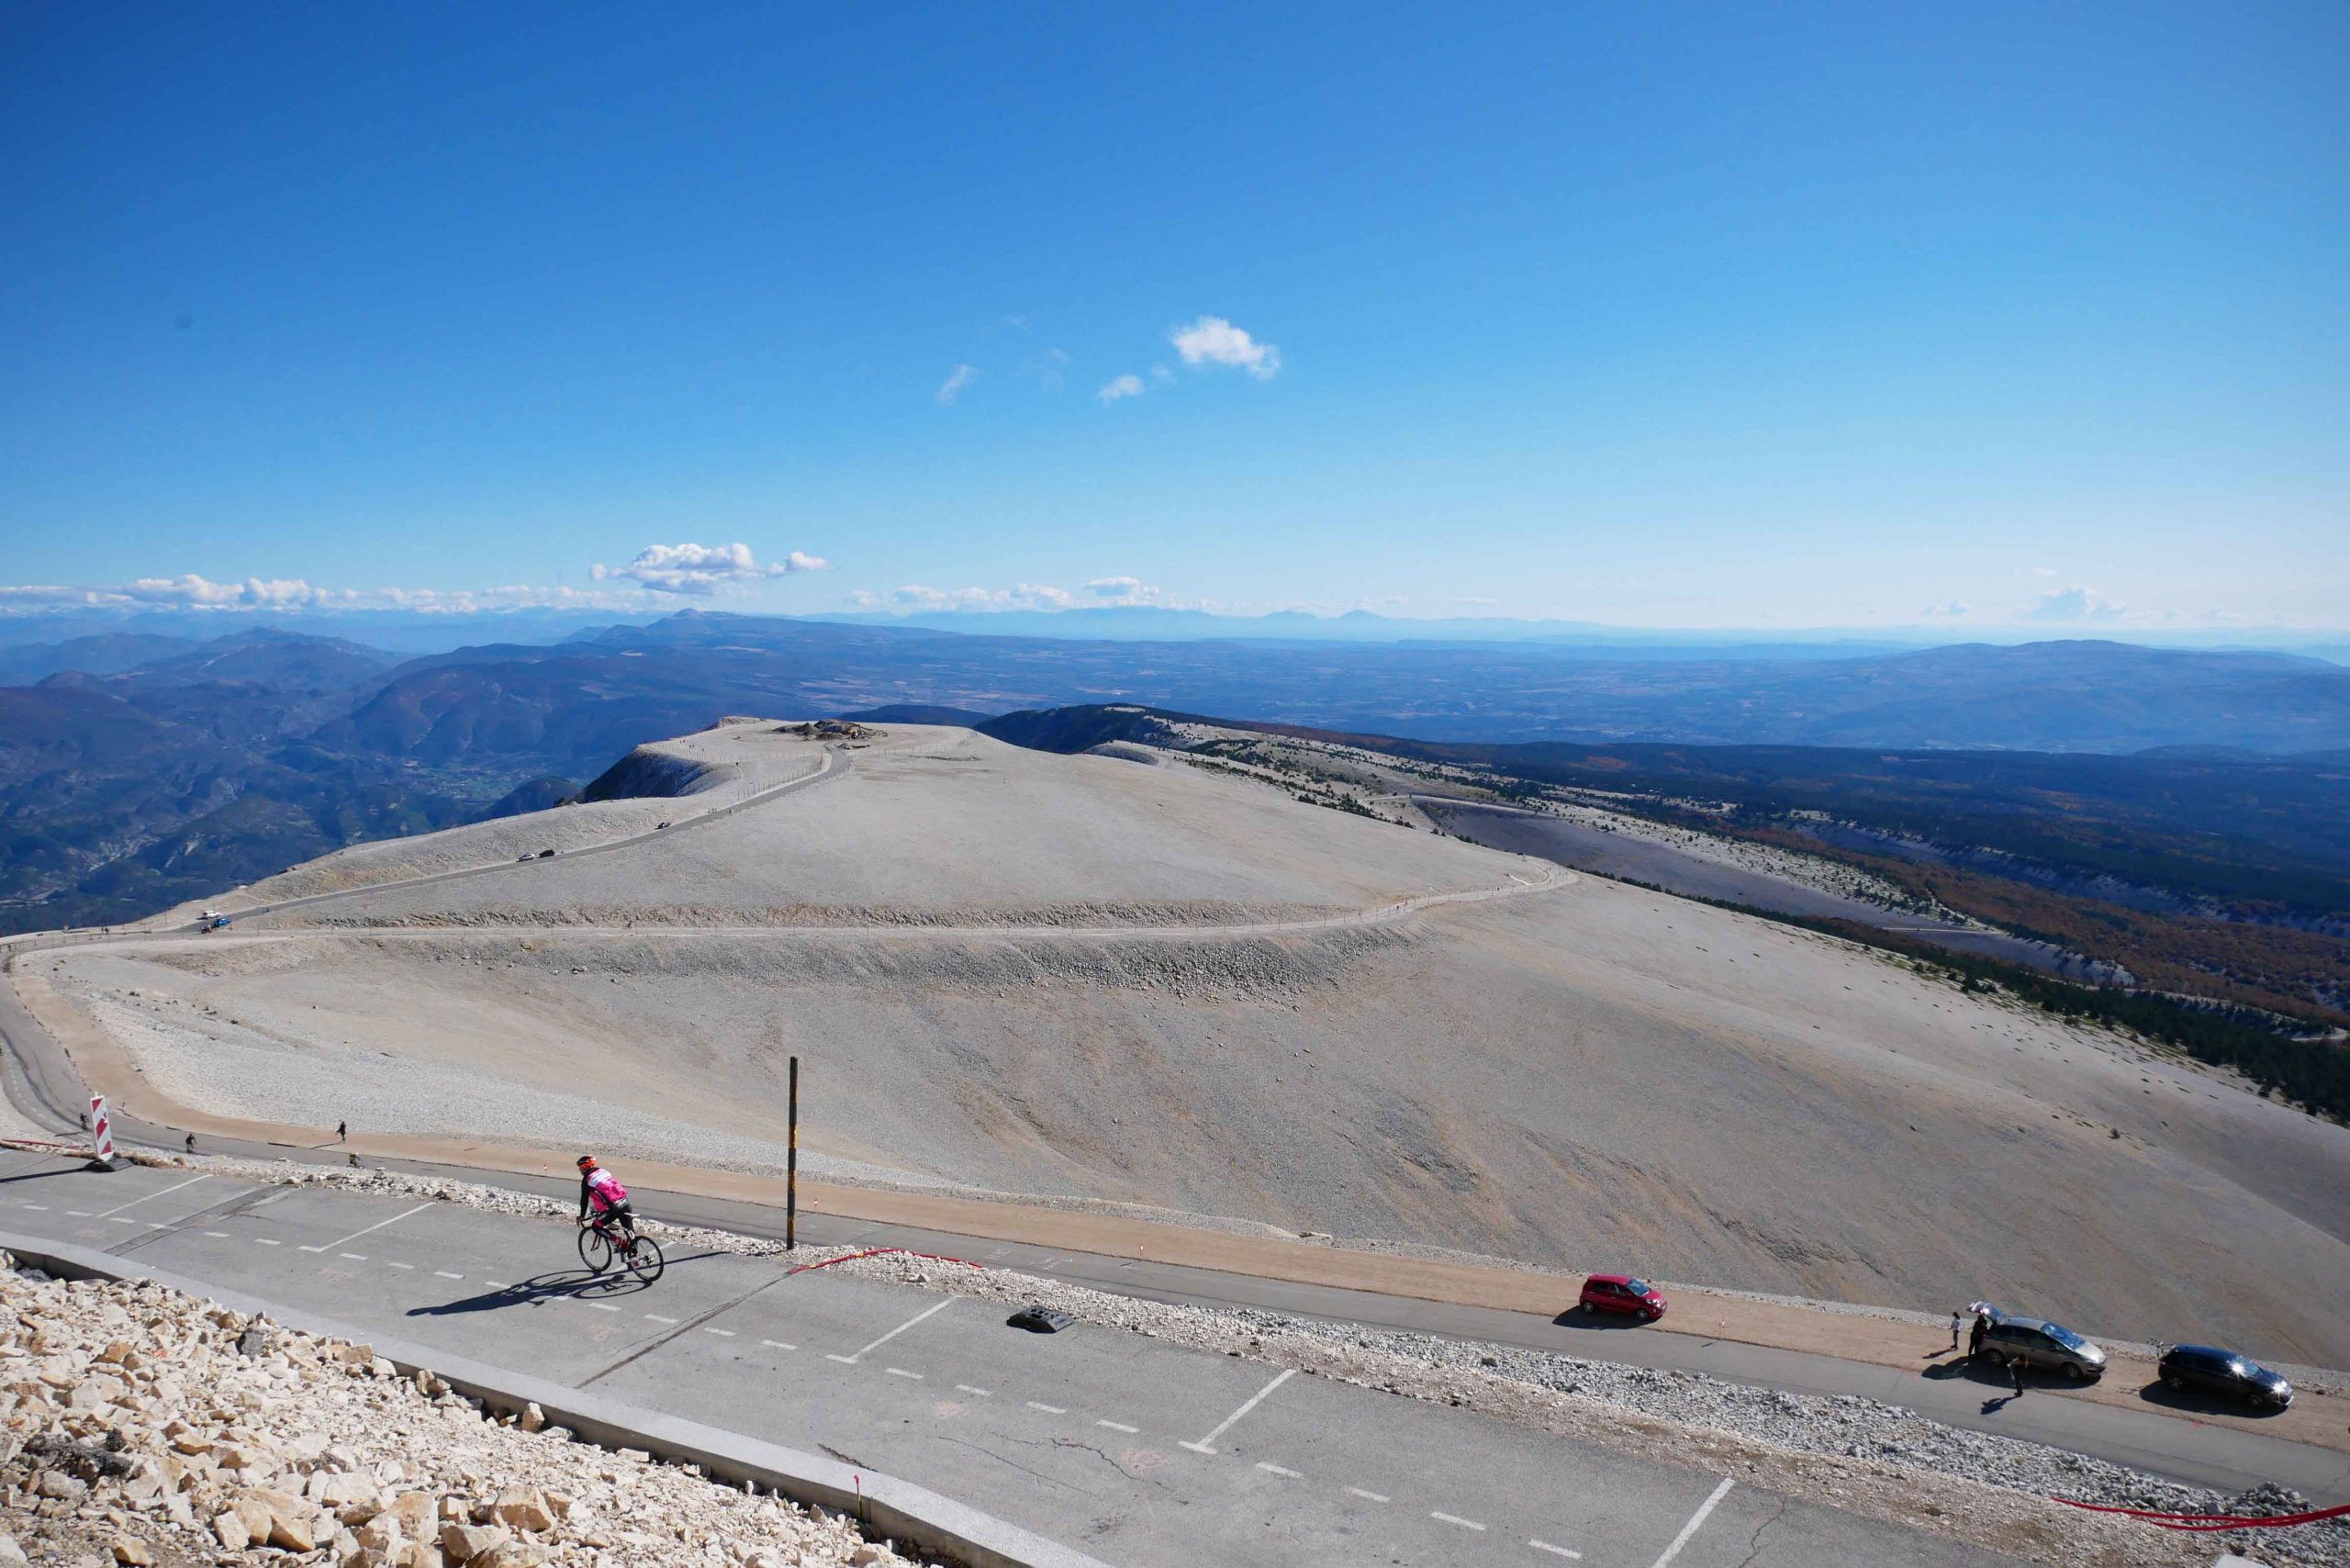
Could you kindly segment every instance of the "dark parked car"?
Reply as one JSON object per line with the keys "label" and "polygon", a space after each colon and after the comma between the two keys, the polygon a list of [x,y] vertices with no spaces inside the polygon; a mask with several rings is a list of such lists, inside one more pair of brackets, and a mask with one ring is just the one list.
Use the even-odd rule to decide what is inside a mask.
{"label": "dark parked car", "polygon": [[2017,1361],[2058,1372],[2070,1381],[2092,1381],[2103,1375],[2108,1359],[2103,1350],[2059,1323],[2020,1317],[2002,1317],[1991,1324],[1986,1335],[1981,1354],[1995,1366]]}
{"label": "dark parked car", "polygon": [[2290,1404],[2293,1389],[2284,1377],[2230,1350],[2203,1345],[2178,1345],[2168,1348],[2162,1356],[2157,1370],[2164,1384],[2177,1393],[2193,1389],[2243,1400],[2255,1406],[2282,1409]]}
{"label": "dark parked car", "polygon": [[1638,1316],[1652,1323],[1666,1312],[1666,1299],[1646,1282],[1625,1274],[1597,1273],[1589,1276],[1581,1293],[1580,1304],[1586,1311],[1612,1313]]}

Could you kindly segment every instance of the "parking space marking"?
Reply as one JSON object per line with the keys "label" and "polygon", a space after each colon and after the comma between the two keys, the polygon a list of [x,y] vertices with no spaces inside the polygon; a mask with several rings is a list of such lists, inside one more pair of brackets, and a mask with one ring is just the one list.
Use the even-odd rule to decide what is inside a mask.
{"label": "parking space marking", "polygon": [[269,1238],[254,1238],[255,1244],[274,1247],[280,1245],[279,1239]]}
{"label": "parking space marking", "polygon": [[1698,1531],[1711,1513],[1734,1484],[1734,1478],[1724,1478],[1707,1498],[1651,1568],[1668,1568],[1687,1543]]}
{"label": "parking space marking", "polygon": [[227,1238],[229,1233],[207,1230],[203,1233],[208,1238]]}
{"label": "parking space marking", "polygon": [[352,1260],[364,1261],[368,1260],[367,1256],[353,1253],[344,1252],[338,1255],[342,1259]]}
{"label": "parking space marking", "polygon": [[1266,1462],[1258,1462],[1255,1466],[1258,1470],[1266,1472],[1287,1478],[1303,1479],[1302,1473]]}
{"label": "parking space marking", "polygon": [[397,1270],[410,1271],[414,1270],[414,1265],[408,1263],[397,1261],[387,1261],[387,1267]]}
{"label": "parking space marking", "polygon": [[1214,1439],[1227,1430],[1294,1374],[1294,1369],[1284,1370],[1200,1440],[1181,1442],[1178,1446],[1203,1454],[1214,1454],[1218,1451],[1213,1446]]}
{"label": "parking space marking", "polygon": [[1474,1531],[1483,1531],[1487,1528],[1482,1523],[1440,1511],[1431,1511],[1429,1518]]}
{"label": "parking space marking", "polygon": [[462,1281],[464,1276],[461,1273],[444,1271],[434,1271],[436,1277],[457,1281]]}
{"label": "parking space marking", "polygon": [[991,1397],[993,1391],[970,1385],[957,1384],[957,1391],[978,1397]]}
{"label": "parking space marking", "polygon": [[912,1380],[923,1380],[924,1373],[891,1366],[884,1369],[889,1375],[893,1375]]}
{"label": "parking space marking", "polygon": [[1529,1547],[1543,1552],[1572,1560],[1580,1560],[1582,1555],[1579,1551],[1549,1543],[1538,1539],[1531,1539],[1527,1542]]}
{"label": "parking space marking", "polygon": [[176,1183],[172,1186],[130,1200],[101,1214],[98,1217],[110,1217],[131,1206],[180,1190],[194,1183],[209,1178],[211,1172],[206,1172]]}
{"label": "parking space marking", "polygon": [[585,1304],[592,1309],[602,1310],[612,1313],[618,1313],[621,1309],[617,1306],[610,1304],[590,1302]]}
{"label": "parking space marking", "polygon": [[68,1209],[65,1214],[77,1217],[92,1217],[90,1211],[82,1211]]}
{"label": "parking space marking", "polygon": [[110,1218],[111,1222],[127,1226],[135,1226],[140,1222],[132,1218],[123,1218],[107,1215],[95,1216]]}
{"label": "parking space marking", "polygon": [[1097,1419],[1095,1426],[1131,1435],[1137,1435],[1139,1428],[1105,1419]]}
{"label": "parking space marking", "polygon": [[47,1205],[27,1202],[20,1205],[27,1209],[46,1212]]}
{"label": "parking space marking", "polygon": [[1383,1504],[1391,1502],[1392,1497],[1350,1485],[1344,1489],[1349,1495],[1364,1500]]}
{"label": "parking space marking", "polygon": [[1054,1415],[1064,1415],[1068,1413],[1066,1409],[1032,1400],[1024,1402],[1029,1408]]}
{"label": "parking space marking", "polygon": [[674,1317],[650,1313],[643,1315],[649,1320],[667,1325],[675,1325],[678,1320]]}
{"label": "parking space marking", "polygon": [[302,1248],[304,1251],[319,1252],[341,1248],[360,1237],[392,1225],[402,1219],[433,1206],[433,1202],[426,1202],[376,1224],[322,1246]]}
{"label": "parking space marking", "polygon": [[834,1355],[827,1358],[847,1364],[856,1364],[861,1358],[938,1312],[952,1305],[958,1298],[949,1295],[847,1357]]}
{"label": "parking space marking", "polygon": [[796,1345],[769,1339],[763,1339],[759,1342],[765,1347],[789,1351],[796,1350]]}
{"label": "parking space marking", "polygon": [[704,1327],[703,1332],[713,1336],[730,1338],[736,1337],[735,1331],[711,1327]]}

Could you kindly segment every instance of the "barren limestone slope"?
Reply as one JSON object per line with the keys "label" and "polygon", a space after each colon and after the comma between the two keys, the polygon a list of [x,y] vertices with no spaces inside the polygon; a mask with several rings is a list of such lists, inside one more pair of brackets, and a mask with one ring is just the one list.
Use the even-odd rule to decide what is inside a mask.
{"label": "barren limestone slope", "polygon": [[1117,1201],[1695,1282],[1940,1307],[1980,1294],[2134,1338],[2228,1337],[2278,1358],[2350,1365],[2350,1135],[2122,1045],[1945,985],[1841,943],[1291,800],[1275,788],[1188,767],[1015,751],[966,732],[895,728],[822,784],[645,845],[420,888],[372,890],[222,934],[43,958],[165,1088],[216,1111],[422,1131],[470,1131],[565,1145],[600,1126],[606,1144],[737,1163],[771,1161],[784,1056],[805,1058],[813,1147],[836,1171]]}

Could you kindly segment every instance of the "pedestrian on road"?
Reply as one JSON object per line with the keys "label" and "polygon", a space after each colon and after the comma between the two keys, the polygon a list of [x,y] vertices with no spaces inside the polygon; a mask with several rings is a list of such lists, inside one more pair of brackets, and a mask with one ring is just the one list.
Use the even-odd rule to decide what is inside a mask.
{"label": "pedestrian on road", "polygon": [[2009,1364],[2015,1397],[2020,1397],[2024,1391],[2024,1358],[2020,1355],[2011,1358]]}
{"label": "pedestrian on road", "polygon": [[192,1154],[196,1152],[196,1138],[193,1132],[189,1132],[185,1138],[185,1153]]}
{"label": "pedestrian on road", "polygon": [[347,1141],[347,1120],[339,1122],[337,1131],[338,1142]]}
{"label": "pedestrian on road", "polygon": [[1955,1353],[1960,1346],[1963,1328],[1963,1314],[1954,1308],[1951,1317],[1951,1351]]}
{"label": "pedestrian on road", "polygon": [[87,1113],[77,1113],[80,1130],[85,1133],[89,1130],[89,1125]]}
{"label": "pedestrian on road", "polygon": [[1980,1357],[1986,1338],[1987,1319],[1978,1314],[1970,1333],[1968,1351],[1970,1358]]}

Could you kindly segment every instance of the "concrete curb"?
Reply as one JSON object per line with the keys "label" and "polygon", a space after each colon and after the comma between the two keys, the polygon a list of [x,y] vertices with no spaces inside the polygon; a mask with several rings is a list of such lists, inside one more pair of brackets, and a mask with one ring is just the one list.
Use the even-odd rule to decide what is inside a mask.
{"label": "concrete curb", "polygon": [[516,1412],[535,1402],[552,1426],[564,1426],[597,1447],[639,1449],[659,1459],[695,1464],[713,1479],[739,1484],[747,1480],[793,1501],[858,1518],[870,1532],[970,1568],[1110,1568],[1098,1560],[910,1483],[742,1435],[659,1414],[589,1393],[361,1330],[335,1320],[84,1248],[0,1232],[0,1246],[23,1264],[68,1280],[146,1281],[317,1336],[368,1345],[407,1374],[426,1370],[491,1409]]}

